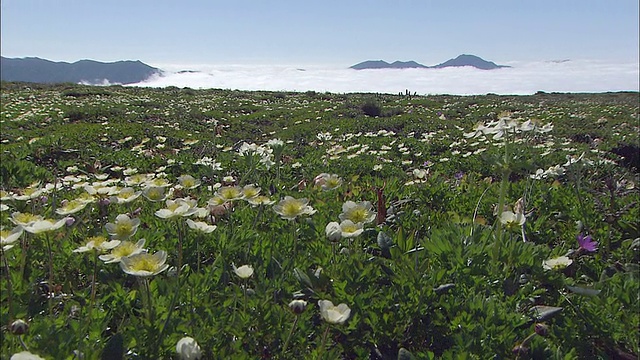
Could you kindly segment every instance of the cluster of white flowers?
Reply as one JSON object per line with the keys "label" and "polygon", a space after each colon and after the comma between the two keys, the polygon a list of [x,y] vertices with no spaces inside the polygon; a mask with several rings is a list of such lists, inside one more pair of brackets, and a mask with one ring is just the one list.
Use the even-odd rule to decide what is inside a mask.
{"label": "cluster of white flowers", "polygon": [[328,239],[333,242],[336,242],[343,238],[353,238],[361,235],[364,231],[364,227],[365,225],[374,221],[376,217],[376,213],[373,209],[372,203],[368,201],[364,201],[357,203],[352,201],[348,201],[343,204],[343,212],[339,215],[340,223],[336,222],[331,222],[326,225],[325,232]]}
{"label": "cluster of white flowers", "polygon": [[499,140],[503,138],[505,134],[515,134],[524,132],[547,133],[553,130],[553,125],[549,123],[541,126],[539,121],[535,120],[528,120],[521,122],[515,119],[512,119],[508,113],[504,113],[499,116],[498,120],[492,121],[485,124],[481,123],[476,125],[471,132],[463,134],[465,138],[477,138],[491,135],[493,140]]}
{"label": "cluster of white flowers", "polygon": [[273,160],[273,149],[268,146],[261,146],[254,143],[249,144],[245,142],[243,142],[238,151],[238,154],[243,157],[250,156],[257,156],[260,160],[258,161],[268,169],[276,163]]}

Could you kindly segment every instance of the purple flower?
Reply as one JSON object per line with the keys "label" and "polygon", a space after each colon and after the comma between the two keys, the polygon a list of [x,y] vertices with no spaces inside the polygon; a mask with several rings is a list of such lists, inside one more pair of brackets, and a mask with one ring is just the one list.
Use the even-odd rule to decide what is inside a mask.
{"label": "purple flower", "polygon": [[578,244],[580,249],[583,249],[589,252],[593,252],[597,250],[598,243],[595,241],[593,241],[590,235],[584,236],[580,233],[577,237]]}

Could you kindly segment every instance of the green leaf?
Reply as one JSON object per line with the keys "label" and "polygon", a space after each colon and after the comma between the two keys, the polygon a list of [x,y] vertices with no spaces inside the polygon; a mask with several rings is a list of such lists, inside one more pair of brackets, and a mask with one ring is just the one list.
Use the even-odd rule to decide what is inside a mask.
{"label": "green leaf", "polygon": [[101,360],[115,360],[124,358],[124,353],[123,338],[121,334],[117,333],[109,339],[105,346],[101,355]]}
{"label": "green leaf", "polygon": [[556,307],[543,305],[540,305],[532,307],[532,311],[534,312],[534,318],[538,321],[544,321],[548,319],[562,311],[563,307]]}
{"label": "green leaf", "polygon": [[305,286],[309,288],[313,289],[313,284],[309,276],[303,271],[298,268],[294,268],[294,275],[301,285]]}
{"label": "green leaf", "polygon": [[392,238],[385,233],[383,232],[379,232],[377,236],[377,241],[378,245],[382,250],[386,250],[393,246],[394,244]]}
{"label": "green leaf", "polygon": [[588,288],[573,286],[567,286],[567,287],[571,292],[576,293],[582,295],[590,296],[594,296],[598,295],[601,291],[602,290],[599,290]]}

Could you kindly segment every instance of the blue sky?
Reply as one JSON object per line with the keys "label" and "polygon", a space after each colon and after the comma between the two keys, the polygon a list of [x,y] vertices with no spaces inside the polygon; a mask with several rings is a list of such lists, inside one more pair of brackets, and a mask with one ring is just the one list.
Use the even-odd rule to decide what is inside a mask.
{"label": "blue sky", "polygon": [[87,58],[103,61],[134,59],[153,64],[329,64],[349,66],[364,60],[414,60],[427,65],[436,64],[463,53],[474,54],[495,62],[583,59],[637,62],[639,58],[639,0],[432,0],[412,1],[350,0],[300,1],[196,0],[191,1],[145,0],[1,0],[1,54],[8,57],[36,56],[58,61],[74,61]]}

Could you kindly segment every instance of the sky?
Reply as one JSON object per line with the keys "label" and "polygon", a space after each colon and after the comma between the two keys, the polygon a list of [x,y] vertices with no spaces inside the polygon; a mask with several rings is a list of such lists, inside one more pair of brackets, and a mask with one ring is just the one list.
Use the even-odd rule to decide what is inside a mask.
{"label": "sky", "polygon": [[350,66],[364,60],[413,60],[426,65],[434,65],[463,54],[473,54],[498,63],[563,60],[589,60],[637,64],[639,60],[639,0],[404,0],[327,0],[321,1],[287,0],[255,1],[245,0],[182,0],[1,0],[0,42],[2,57],[35,57],[71,62],[83,59],[91,59],[100,61],[139,60],[152,65],[167,64],[215,64],[320,65]]}

